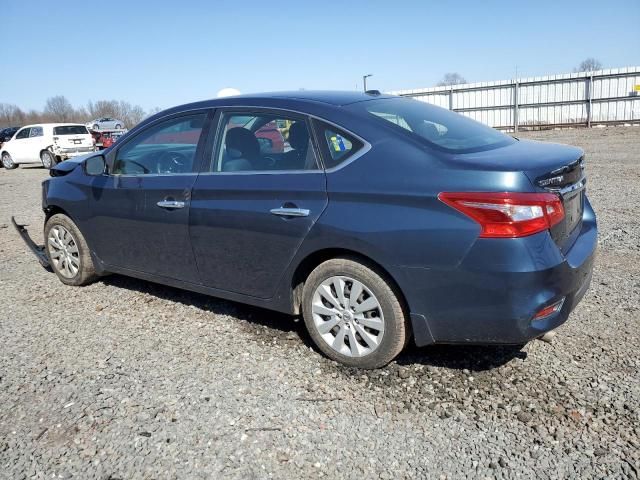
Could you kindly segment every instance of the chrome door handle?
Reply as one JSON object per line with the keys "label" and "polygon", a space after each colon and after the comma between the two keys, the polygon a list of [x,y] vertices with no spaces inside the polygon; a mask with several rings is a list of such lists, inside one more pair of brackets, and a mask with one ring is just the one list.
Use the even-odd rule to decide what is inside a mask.
{"label": "chrome door handle", "polygon": [[276,215],[286,217],[305,217],[310,214],[310,210],[306,209],[296,208],[289,208],[282,207],[278,208],[270,209],[270,213]]}
{"label": "chrome door handle", "polygon": [[173,209],[177,209],[184,208],[185,206],[185,202],[181,201],[169,200],[165,200],[157,202],[157,206],[162,208]]}

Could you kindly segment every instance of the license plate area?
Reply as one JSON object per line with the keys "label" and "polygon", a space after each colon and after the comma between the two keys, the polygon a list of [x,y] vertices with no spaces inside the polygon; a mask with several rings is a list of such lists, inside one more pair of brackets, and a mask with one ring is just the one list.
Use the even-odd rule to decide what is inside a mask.
{"label": "license plate area", "polygon": [[73,142],[75,144],[81,144],[82,142],[82,140],[78,140],[74,139]]}
{"label": "license plate area", "polygon": [[579,191],[570,193],[564,197],[565,220],[566,228],[566,233],[569,234],[580,224],[582,218],[584,205],[584,190],[579,190]]}

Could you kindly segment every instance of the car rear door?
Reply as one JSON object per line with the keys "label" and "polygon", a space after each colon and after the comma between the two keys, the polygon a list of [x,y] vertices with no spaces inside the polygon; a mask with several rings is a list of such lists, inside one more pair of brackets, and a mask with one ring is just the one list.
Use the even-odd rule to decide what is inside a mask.
{"label": "car rear door", "polygon": [[188,224],[191,190],[197,176],[205,140],[202,134],[210,120],[208,111],[201,110],[163,118],[150,125],[109,153],[107,160],[110,171],[109,175],[96,177],[93,185],[95,194],[91,204],[92,217],[88,220],[87,237],[100,259],[108,265],[132,271],[199,284],[199,277],[189,238]]}
{"label": "car rear door", "polygon": [[[209,287],[261,298],[269,298],[274,295],[278,282],[309,231],[327,206],[326,181],[309,128],[308,120],[302,116],[280,112],[250,112],[240,109],[221,111],[216,117],[217,128],[209,170],[200,174],[194,185],[191,199],[190,236],[202,282]],[[285,154],[275,155],[258,140],[256,133],[262,125],[282,119],[300,123],[298,142],[299,154],[287,143]],[[288,153],[287,169],[279,168],[277,162]],[[253,116],[259,119],[247,121],[246,116]],[[304,136],[305,128],[308,139],[305,147]],[[246,129],[240,125],[253,125]],[[294,161],[299,157],[297,168]]]}

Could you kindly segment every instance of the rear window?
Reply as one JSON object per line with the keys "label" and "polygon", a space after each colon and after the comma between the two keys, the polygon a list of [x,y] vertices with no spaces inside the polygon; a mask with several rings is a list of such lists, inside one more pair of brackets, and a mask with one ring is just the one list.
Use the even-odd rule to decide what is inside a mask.
{"label": "rear window", "polygon": [[53,128],[53,134],[61,136],[66,135],[73,135],[88,134],[86,127],[81,125],[69,125],[65,126],[59,126]]}
{"label": "rear window", "polygon": [[457,113],[416,100],[399,98],[369,101],[353,104],[353,108],[364,109],[374,117],[392,124],[403,131],[408,132],[438,149],[455,153],[466,153],[494,149],[516,142],[513,138],[476,121]]}

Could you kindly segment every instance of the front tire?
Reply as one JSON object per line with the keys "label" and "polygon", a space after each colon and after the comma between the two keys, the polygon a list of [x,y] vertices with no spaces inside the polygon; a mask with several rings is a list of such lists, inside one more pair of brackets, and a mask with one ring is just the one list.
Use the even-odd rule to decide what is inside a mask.
{"label": "front tire", "polygon": [[97,131],[99,130],[99,126],[98,124],[94,124],[92,128],[92,130]]}
{"label": "front tire", "polygon": [[114,128],[117,129],[122,129],[122,125],[120,124],[116,124]]}
{"label": "front tire", "polygon": [[10,170],[14,169],[18,167],[18,164],[14,163],[9,153],[5,152],[2,156],[2,163],[5,169]]}
{"label": "front tire", "polygon": [[53,153],[48,150],[43,150],[40,155],[40,157],[42,164],[45,169],[50,169],[56,165],[57,163],[56,159]]}
{"label": "front tire", "polygon": [[399,296],[395,291],[391,279],[375,267],[355,258],[346,257],[331,259],[321,264],[312,271],[304,285],[302,299],[302,309],[305,323],[311,337],[319,349],[328,357],[348,366],[370,369],[382,367],[394,359],[403,349],[410,335],[410,327]]}
{"label": "front tire", "polygon": [[79,286],[90,284],[98,278],[88,246],[81,232],[70,218],[63,214],[55,214],[46,222],[44,231],[45,237],[45,248],[53,270],[61,281],[66,285]]}

